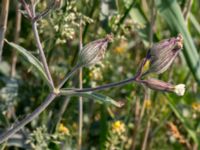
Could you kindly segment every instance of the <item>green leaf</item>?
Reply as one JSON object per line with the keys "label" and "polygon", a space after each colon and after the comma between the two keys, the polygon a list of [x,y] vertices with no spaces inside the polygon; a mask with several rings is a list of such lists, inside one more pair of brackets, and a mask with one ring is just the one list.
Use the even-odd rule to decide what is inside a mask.
{"label": "green leaf", "polygon": [[158,10],[163,19],[167,22],[172,32],[177,32],[182,34],[184,40],[184,44],[185,48],[183,50],[184,57],[186,58],[186,61],[194,77],[199,84],[200,84],[200,67],[199,56],[196,48],[194,44],[191,36],[186,26],[180,7],[177,2],[176,0],[156,0],[155,2]]}
{"label": "green leaf", "polygon": [[123,105],[123,103],[122,102],[118,102],[107,96],[100,94],[92,92],[88,92],[80,93],[76,92],[78,93],[74,93],[73,91],[71,92],[67,90],[60,90],[60,94],[63,95],[76,96],[80,96],[85,97],[91,99],[97,100],[98,102],[103,103],[110,105],[113,105],[117,107],[122,107]]}
{"label": "green leaf", "polygon": [[92,98],[98,100],[99,102],[109,104],[114,105],[118,107],[122,107],[122,103],[120,102],[118,102],[107,96],[101,94],[95,93],[91,93],[87,92],[89,93],[83,93],[85,97]]}
{"label": "green leaf", "polygon": [[189,15],[189,18],[194,27],[199,34],[200,34],[200,25],[195,17],[191,12]]}
{"label": "green leaf", "polygon": [[28,51],[22,47],[12,42],[9,42],[6,40],[7,43],[14,48],[28,60],[38,71],[42,77],[49,86],[50,88],[50,83],[47,76],[46,75],[46,74],[40,61],[33,55]]}
{"label": "green leaf", "polygon": [[177,109],[174,103],[172,98],[171,97],[166,95],[166,96],[168,99],[168,103],[170,107],[176,116],[181,122],[191,138],[192,138],[194,142],[198,144],[198,139],[196,134],[194,130],[190,127],[189,123],[181,114]]}

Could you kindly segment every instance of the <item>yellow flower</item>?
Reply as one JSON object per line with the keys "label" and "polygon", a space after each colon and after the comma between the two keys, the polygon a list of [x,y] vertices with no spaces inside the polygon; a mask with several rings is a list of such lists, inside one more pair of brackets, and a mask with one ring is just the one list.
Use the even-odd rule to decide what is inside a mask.
{"label": "yellow flower", "polygon": [[151,108],[151,100],[148,99],[144,100],[145,109],[146,108],[148,108],[146,109]]}
{"label": "yellow flower", "polygon": [[119,46],[114,49],[116,53],[122,54],[127,48],[128,45],[127,42],[123,41],[121,41],[119,45]]}
{"label": "yellow flower", "polygon": [[192,104],[192,108],[193,110],[198,111],[200,112],[200,103],[195,102],[193,103]]}
{"label": "yellow flower", "polygon": [[61,123],[60,122],[58,129],[59,132],[67,135],[70,135],[69,131],[70,130],[66,127]]}
{"label": "yellow flower", "polygon": [[125,49],[124,48],[119,46],[120,47],[116,47],[115,50],[116,52],[120,54],[124,52]]}
{"label": "yellow flower", "polygon": [[117,133],[120,134],[124,132],[125,132],[125,124],[123,122],[119,121],[114,121],[116,122],[112,123],[112,129],[113,133]]}
{"label": "yellow flower", "polygon": [[147,60],[142,68],[142,74],[149,70],[150,64],[150,60]]}

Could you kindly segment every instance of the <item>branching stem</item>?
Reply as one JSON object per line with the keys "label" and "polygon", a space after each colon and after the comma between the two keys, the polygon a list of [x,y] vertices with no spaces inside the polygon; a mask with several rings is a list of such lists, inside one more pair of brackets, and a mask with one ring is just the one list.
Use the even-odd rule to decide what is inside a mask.
{"label": "branching stem", "polygon": [[[32,21],[32,27],[33,31],[37,46],[39,50],[39,52],[41,59],[42,63],[44,67],[45,72],[48,78],[52,89],[54,89],[54,85],[49,69],[46,59],[44,52],[44,51],[41,44],[40,39],[37,28],[37,21],[36,23],[33,19]],[[34,5],[30,5],[32,6],[32,16],[33,14],[32,18],[36,17],[35,16],[35,7]]]}
{"label": "branching stem", "polygon": [[44,111],[49,104],[55,99],[56,95],[52,93],[50,93],[41,105],[35,109],[32,113],[23,119],[22,121],[18,122],[5,132],[0,135],[0,144],[7,140],[10,137],[15,133],[18,131],[27,124],[35,118],[43,111]]}

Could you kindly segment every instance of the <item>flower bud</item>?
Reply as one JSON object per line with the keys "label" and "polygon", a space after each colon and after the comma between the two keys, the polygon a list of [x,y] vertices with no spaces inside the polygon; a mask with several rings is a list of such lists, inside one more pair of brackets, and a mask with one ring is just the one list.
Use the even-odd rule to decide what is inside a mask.
{"label": "flower bud", "polygon": [[145,74],[147,73],[154,72],[158,74],[162,73],[167,70],[174,60],[182,48],[183,46],[182,41],[183,43],[183,39],[181,35],[176,36],[178,37],[169,38],[171,39],[166,39],[156,44],[155,43],[151,49],[150,49],[148,54],[147,55],[147,59],[151,60],[150,61],[150,67],[148,71]]}
{"label": "flower bud", "polygon": [[184,84],[180,84],[176,85],[175,86],[170,83],[169,83],[159,80],[151,78],[150,79],[144,80],[140,80],[140,83],[142,83],[149,88],[154,89],[152,90],[157,90],[167,92],[173,92],[179,96],[183,96],[185,92],[185,86]]}
{"label": "flower bud", "polygon": [[104,57],[105,52],[108,44],[108,42],[112,41],[112,35],[107,35],[106,37],[102,39],[96,40],[90,43],[83,47],[79,54],[78,66],[89,66],[97,63],[103,59]]}

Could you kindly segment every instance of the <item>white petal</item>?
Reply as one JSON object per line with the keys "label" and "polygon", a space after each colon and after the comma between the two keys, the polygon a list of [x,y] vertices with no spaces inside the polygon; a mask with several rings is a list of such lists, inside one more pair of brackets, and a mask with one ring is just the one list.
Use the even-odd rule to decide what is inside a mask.
{"label": "white petal", "polygon": [[179,84],[175,86],[174,92],[179,96],[183,96],[185,92],[185,84]]}

